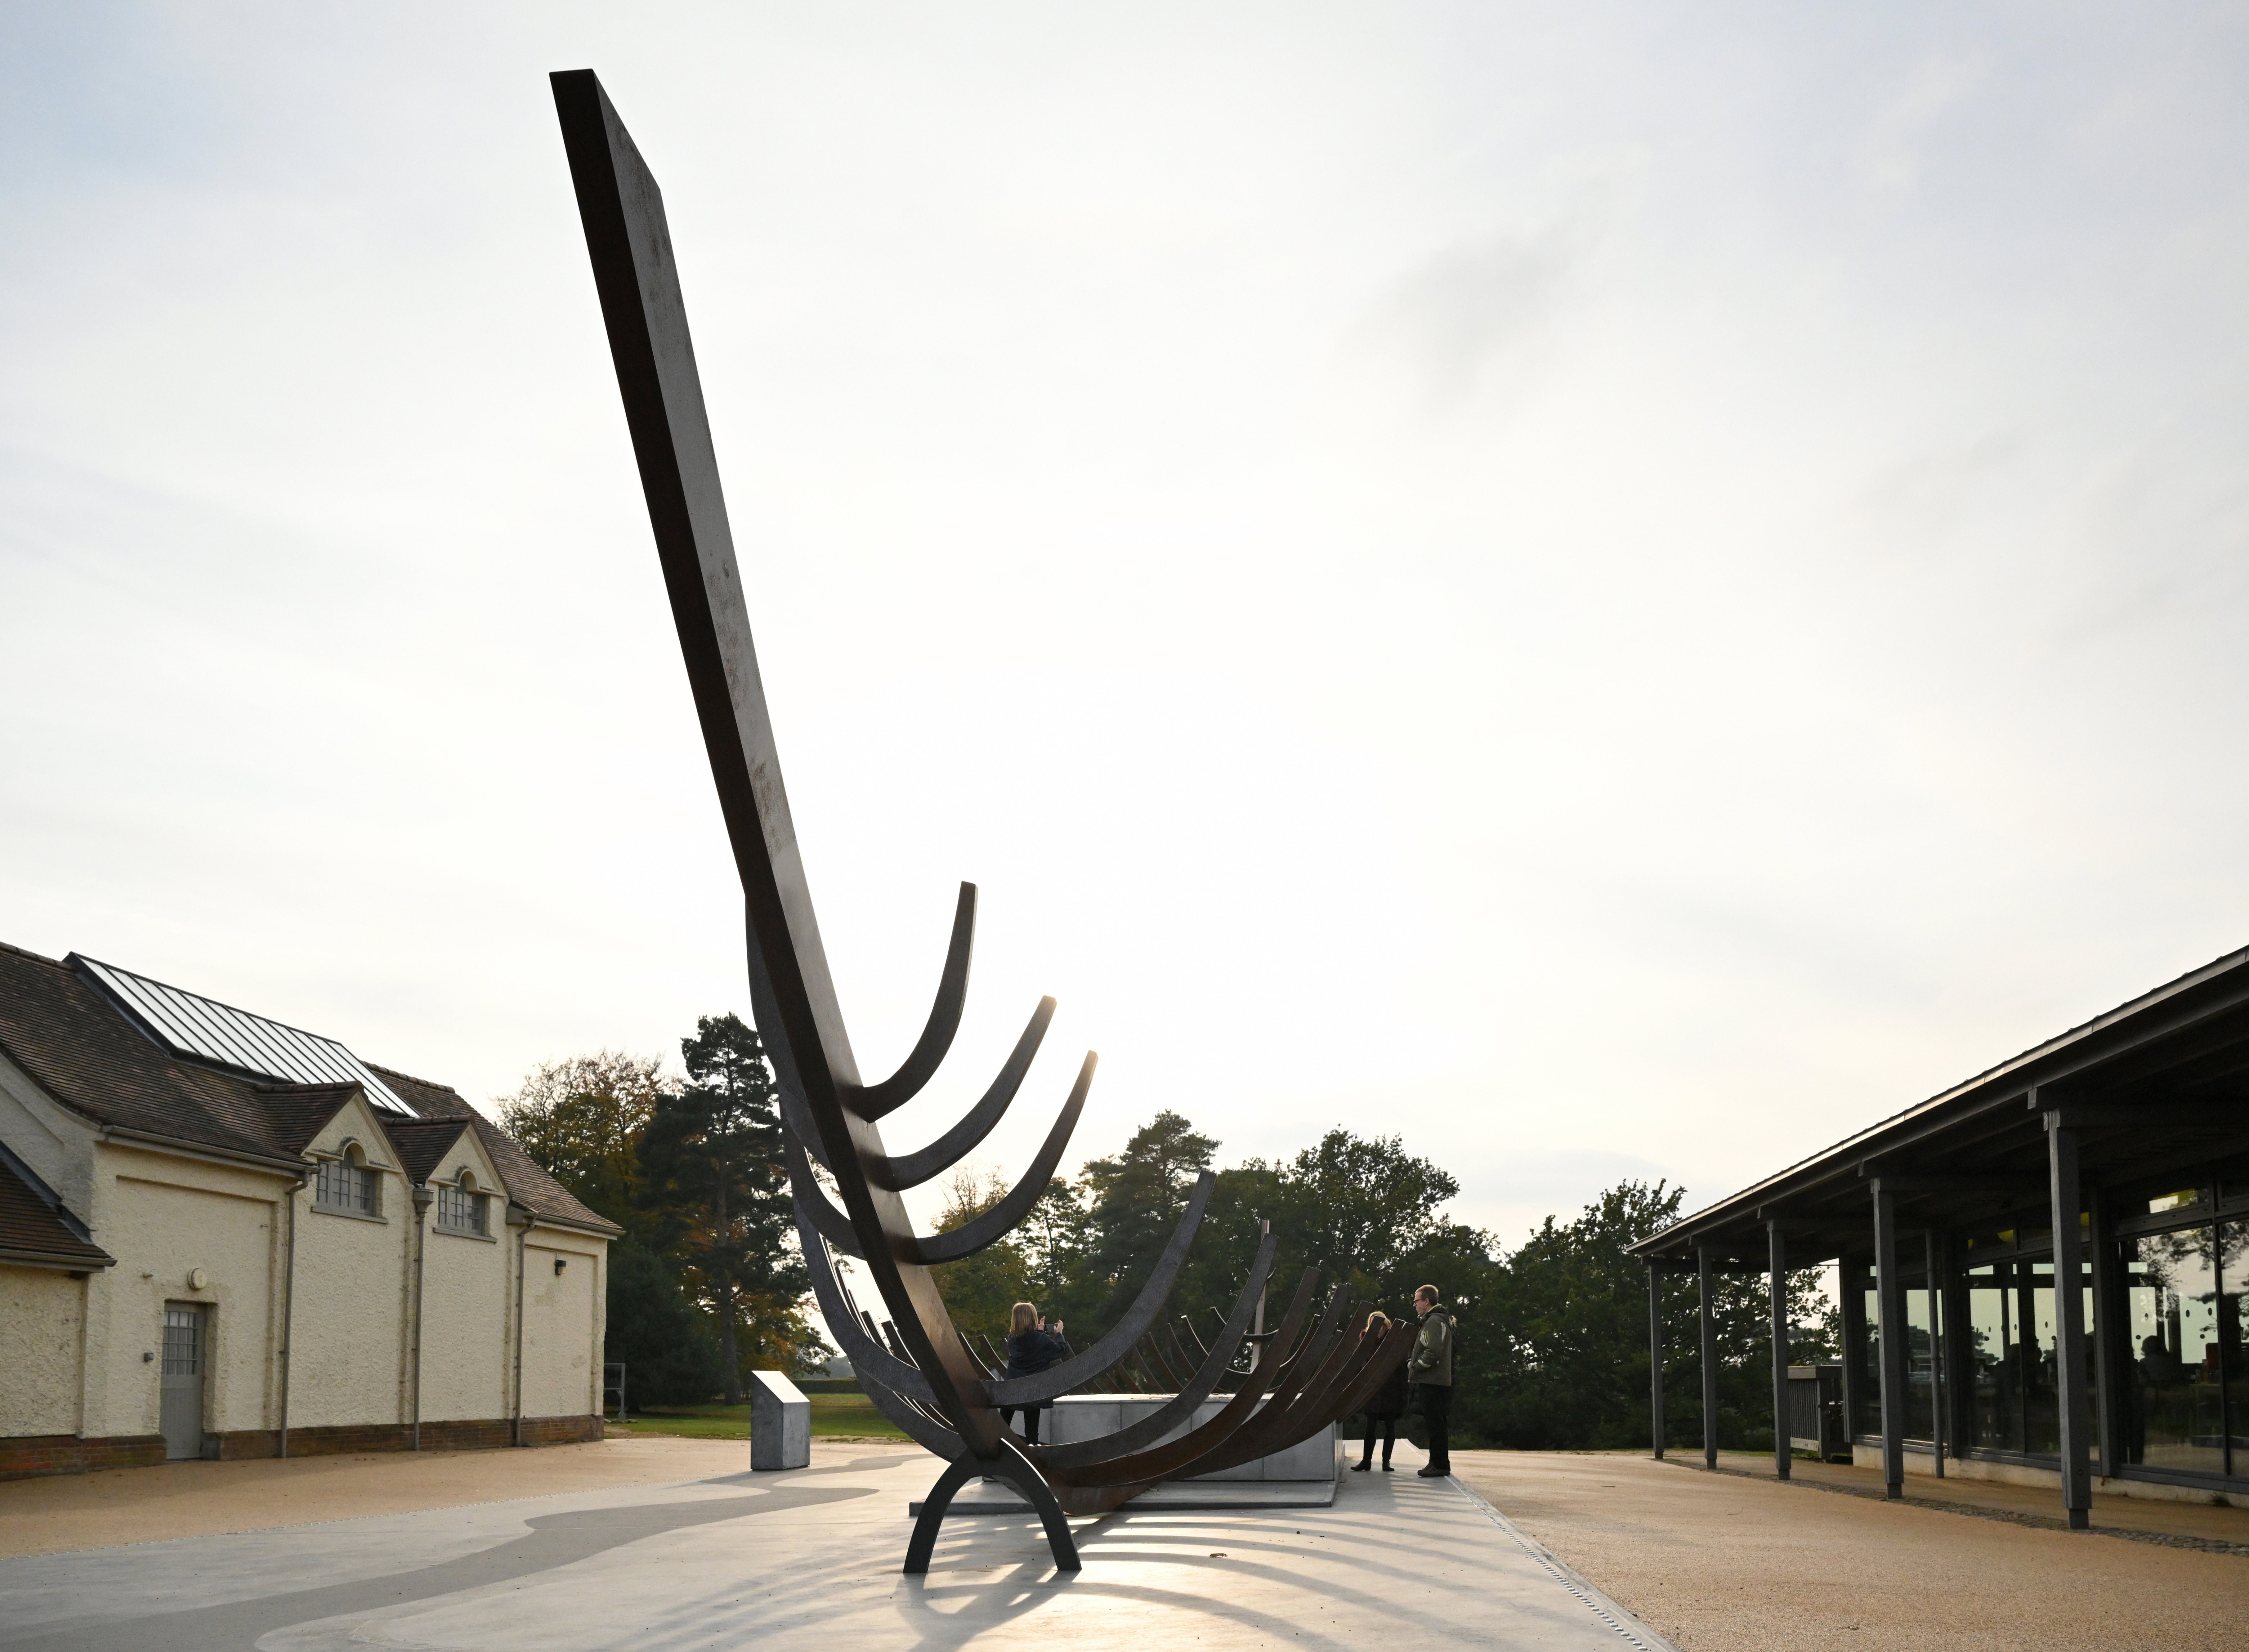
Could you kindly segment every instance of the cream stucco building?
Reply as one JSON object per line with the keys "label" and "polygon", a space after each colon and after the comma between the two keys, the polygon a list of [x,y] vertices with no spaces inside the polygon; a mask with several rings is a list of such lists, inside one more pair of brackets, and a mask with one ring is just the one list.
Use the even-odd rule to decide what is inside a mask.
{"label": "cream stucco building", "polygon": [[607,1242],[619,1229],[573,1198],[452,1090],[361,1062],[340,1044],[76,955],[59,961],[0,945],[0,1478],[184,1458],[540,1442],[599,1437]]}

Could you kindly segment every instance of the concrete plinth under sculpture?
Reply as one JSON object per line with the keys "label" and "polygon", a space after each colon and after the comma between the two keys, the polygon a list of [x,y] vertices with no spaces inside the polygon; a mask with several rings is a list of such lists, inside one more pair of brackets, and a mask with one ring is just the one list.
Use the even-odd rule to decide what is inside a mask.
{"label": "concrete plinth under sculpture", "polygon": [[[1159,1410],[1174,1397],[1169,1394],[1100,1394],[1066,1396],[1056,1401],[1042,1425],[1042,1436],[1049,1444],[1063,1444],[1113,1435]],[[1166,1484],[1209,1481],[1333,1482],[1340,1470],[1341,1454],[1337,1423],[1331,1421],[1298,1442],[1247,1463],[1203,1474],[1190,1474],[1166,1480]],[[1180,1436],[1216,1415],[1234,1396],[1229,1393],[1212,1395],[1198,1407],[1191,1419],[1161,1437],[1157,1445]]]}
{"label": "concrete plinth under sculpture", "polygon": [[[1305,1439],[1261,1458],[1208,1473],[1169,1478],[1135,1498],[1129,1507],[1148,1512],[1223,1511],[1322,1508],[1333,1504],[1345,1457],[1337,1425],[1331,1422]],[[1060,1397],[1044,1415],[1041,1435],[1050,1445],[1108,1437],[1153,1414],[1173,1398],[1171,1394],[1098,1394]],[[1030,1506],[1005,1483],[989,1482],[958,1495],[946,1512],[949,1517],[1030,1512]],[[1176,1438],[1215,1416],[1233,1397],[1219,1394],[1199,1406],[1193,1418],[1164,1437]],[[918,1516],[925,1506],[918,1499],[910,1504],[910,1513]]]}

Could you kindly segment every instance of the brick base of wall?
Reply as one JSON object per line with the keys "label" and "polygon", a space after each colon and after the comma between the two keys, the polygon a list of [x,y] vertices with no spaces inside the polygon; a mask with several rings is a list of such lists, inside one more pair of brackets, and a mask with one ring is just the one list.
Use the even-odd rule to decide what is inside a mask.
{"label": "brick base of wall", "polygon": [[[166,1442],[162,1435],[86,1439],[72,1435],[0,1437],[0,1481],[39,1476],[81,1473],[93,1470],[157,1464],[166,1461]],[[409,1427],[389,1424],[292,1428],[287,1450],[291,1457],[411,1450],[414,1433]],[[425,1421],[421,1431],[423,1450],[452,1450],[505,1448],[513,1442],[514,1423],[504,1419]],[[592,1442],[605,1438],[602,1418],[596,1415],[524,1419],[521,1432],[526,1446]],[[280,1456],[278,1430],[241,1430],[205,1436],[207,1454],[215,1442],[218,1457],[228,1461]]]}
{"label": "brick base of wall", "polygon": [[0,1481],[44,1476],[82,1473],[102,1469],[146,1466],[164,1462],[168,1448],[162,1435],[86,1438],[72,1435],[0,1437]]}

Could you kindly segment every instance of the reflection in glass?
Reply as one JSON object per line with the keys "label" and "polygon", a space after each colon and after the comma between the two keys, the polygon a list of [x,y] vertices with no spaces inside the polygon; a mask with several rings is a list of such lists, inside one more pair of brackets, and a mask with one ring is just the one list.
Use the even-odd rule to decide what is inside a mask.
{"label": "reflection in glass", "polygon": [[1907,1354],[1907,1387],[1905,1432],[1909,1439],[1927,1442],[1934,1441],[1934,1346],[1930,1321],[1930,1298],[1924,1278],[1906,1280]]}
{"label": "reflection in glass", "polygon": [[2053,1265],[2050,1260],[2015,1264],[2015,1305],[2025,1334],[2020,1363],[2024,1442],[2019,1449],[2031,1455],[2060,1455],[2060,1426]]}
{"label": "reflection in glass", "polygon": [[2128,1410],[2125,1461],[2152,1468],[2204,1473],[2225,1473],[2226,1455],[2221,1424],[2218,1285],[2212,1229],[2198,1228],[2124,1241],[2122,1247],[2129,1302],[2133,1380]]}
{"label": "reflection in glass", "polygon": [[1967,1359],[1970,1374],[1971,1411],[1971,1445],[1977,1449],[2021,1451],[2018,1373],[2019,1321],[2013,1311],[2011,1263],[1999,1263],[1970,1269],[1967,1275],[1969,1309]]}
{"label": "reflection in glass", "polygon": [[1873,1274],[1870,1270],[1861,1277],[1867,1282],[1862,1288],[1863,1321],[1867,1332],[1861,1341],[1861,1358],[1855,1387],[1854,1433],[1879,1436],[1881,1431],[1880,1407],[1880,1336],[1878,1293],[1872,1284]]}
{"label": "reflection in glass", "polygon": [[[1968,1347],[1963,1352],[1970,1376],[1970,1444],[1973,1449],[2036,1456],[2059,1455],[2058,1344],[2052,1261],[2017,1259],[1977,1266],[1966,1270]],[[2089,1265],[2080,1262],[2080,1297],[2086,1316],[2085,1374],[2090,1415],[2099,1415],[2099,1399],[2094,1374],[2094,1326]]]}

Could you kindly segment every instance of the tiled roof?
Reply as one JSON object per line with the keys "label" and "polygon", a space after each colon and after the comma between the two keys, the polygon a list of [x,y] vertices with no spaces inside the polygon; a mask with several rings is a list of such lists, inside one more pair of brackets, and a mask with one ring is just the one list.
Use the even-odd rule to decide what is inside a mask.
{"label": "tiled roof", "polygon": [[272,1136],[292,1155],[299,1155],[361,1090],[354,1083],[253,1086],[264,1104]]}
{"label": "tiled roof", "polygon": [[370,1063],[369,1066],[424,1119],[467,1119],[475,1130],[479,1141],[499,1171],[512,1201],[536,1215],[621,1236],[622,1229],[581,1203],[538,1166],[509,1134],[475,1110],[455,1090]]}
{"label": "tiled roof", "polygon": [[439,1167],[444,1158],[469,1126],[466,1119],[402,1120],[385,1119],[386,1131],[399,1153],[402,1168],[410,1182],[416,1184],[426,1183]]}
{"label": "tiled roof", "polygon": [[512,1199],[538,1215],[619,1237],[623,1229],[586,1207],[538,1166],[515,1140],[492,1121],[474,1114],[470,1122],[507,1187]]}
{"label": "tiled roof", "polygon": [[0,1260],[65,1264],[89,1270],[113,1265],[114,1259],[98,1246],[83,1238],[34,1176],[20,1173],[6,1158],[0,1158]]}
{"label": "tiled roof", "polygon": [[66,964],[0,944],[0,1047],[54,1099],[97,1123],[265,1160],[293,1160],[297,1153],[276,1134],[271,1110],[249,1081],[176,1061],[134,1027],[100,992]]}
{"label": "tiled roof", "polygon": [[[58,1102],[104,1127],[299,1168],[306,1146],[360,1088],[349,1084],[279,1084],[253,1080],[180,1059],[155,1043],[81,974],[66,963],[0,943],[0,1049]],[[499,1173],[511,1201],[539,1216],[615,1236],[622,1230],[576,1200],[536,1165],[516,1142],[450,1088],[366,1063],[419,1117],[419,1123],[382,1114],[382,1121],[410,1174],[426,1177],[468,1122]]]}

